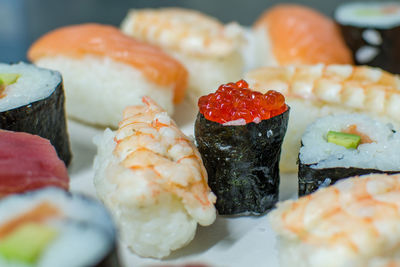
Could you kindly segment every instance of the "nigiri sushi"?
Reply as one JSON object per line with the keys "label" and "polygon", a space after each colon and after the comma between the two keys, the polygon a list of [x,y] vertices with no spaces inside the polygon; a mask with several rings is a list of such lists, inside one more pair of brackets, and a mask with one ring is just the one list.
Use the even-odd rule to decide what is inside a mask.
{"label": "nigiri sushi", "polygon": [[172,251],[182,247],[187,244],[193,239],[198,223],[205,226],[213,223],[216,217],[216,211],[214,206],[215,196],[207,185],[207,174],[198,151],[190,141],[177,127],[164,110],[148,97],[144,97],[143,101],[145,105],[131,106],[125,109],[123,117],[116,132],[107,129],[102,136],[97,139],[98,151],[94,164],[95,175],[94,182],[98,196],[106,205],[112,213],[121,230],[121,237],[132,251],[141,256],[159,258],[167,256]]}
{"label": "nigiri sushi", "polygon": [[280,261],[282,267],[291,266],[306,267],[323,266],[327,267],[346,266],[362,267],[369,266],[399,266],[389,264],[400,262],[400,242],[400,175],[373,174],[365,176],[355,177],[340,181],[332,186],[321,189],[310,195],[302,197],[297,200],[288,200],[278,204],[276,209],[267,214],[271,226],[278,235],[278,246],[280,250]]}
{"label": "nigiri sushi", "polygon": [[114,27],[100,24],[83,24],[63,27],[55,30],[44,35],[31,46],[28,52],[28,58],[37,65],[58,70],[63,74],[65,84],[67,100],[67,113],[71,117],[90,124],[110,126],[117,127],[123,110],[127,105],[139,104],[142,96],[149,95],[169,112],[173,113],[173,104],[181,101],[184,97],[187,81],[187,71],[181,64],[164,53],[158,48],[135,40],[127,36]]}
{"label": "nigiri sushi", "polygon": [[272,90],[263,94],[251,90],[245,80],[221,85],[216,92],[200,98],[198,103],[199,111],[195,124],[195,135],[197,144],[209,176],[209,185],[217,197],[216,207],[219,213],[225,215],[262,214],[275,205],[278,200],[280,179],[279,172],[279,162],[282,143],[286,132],[289,115],[289,109],[282,94]]}
{"label": "nigiri sushi", "polygon": [[65,98],[62,77],[58,72],[37,67],[23,62],[13,64],[0,63],[0,129],[23,132],[27,132],[50,140],[51,144],[55,147],[58,155],[65,163],[68,166],[72,158],[66,120],[64,100]]}
{"label": "nigiri sushi", "polygon": [[330,64],[350,64],[353,62],[350,50],[347,47],[338,28],[332,20],[312,8],[295,4],[279,4],[265,11],[261,16],[254,24],[253,28],[255,37],[256,47],[254,55],[259,61],[258,66],[288,65],[295,64],[299,65],[304,64],[315,64],[319,63]]}
{"label": "nigiri sushi", "polygon": [[320,117],[332,114],[347,113],[364,113],[370,116],[399,127],[400,123],[400,79],[398,75],[393,75],[380,69],[366,66],[336,65],[325,65],[320,64],[309,66],[264,67],[249,72],[245,76],[251,87],[261,92],[266,92],[272,88],[282,93],[285,97],[292,110],[287,134],[282,147],[281,170],[287,172],[297,172],[296,162],[299,150],[301,137],[308,125]]}
{"label": "nigiri sushi", "polygon": [[0,197],[16,193],[20,193],[44,187],[53,186],[61,188],[65,190],[69,189],[69,176],[64,162],[59,159],[54,148],[47,139],[42,138],[36,135],[20,132],[15,132],[0,130]]}
{"label": "nigiri sushi", "polygon": [[189,72],[189,85],[188,92],[189,98],[196,102],[199,96],[211,93],[210,88],[215,88],[222,83],[240,79],[243,69],[243,61],[240,51],[243,40],[242,31],[238,24],[233,23],[224,25],[216,19],[196,11],[182,8],[162,8],[160,9],[142,9],[132,10],[128,13],[121,26],[122,31],[131,36],[145,42],[159,46],[165,51],[172,56],[183,63]]}

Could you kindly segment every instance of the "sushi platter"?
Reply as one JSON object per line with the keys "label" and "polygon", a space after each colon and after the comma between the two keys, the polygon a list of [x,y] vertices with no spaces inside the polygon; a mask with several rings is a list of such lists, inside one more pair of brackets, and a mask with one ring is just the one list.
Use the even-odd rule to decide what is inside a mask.
{"label": "sushi platter", "polygon": [[[267,217],[263,216],[246,216],[242,217],[222,216],[218,218],[214,224],[208,227],[200,227],[194,240],[186,247],[173,253],[162,261],[155,259],[143,258],[131,253],[124,245],[120,244],[120,255],[123,266],[145,267],[150,266],[183,266],[191,264],[195,266],[220,267],[261,266],[278,267],[279,263],[276,247],[276,236],[268,224]],[[96,153],[96,147],[93,142],[94,136],[102,134],[102,130],[98,129],[73,121],[69,121],[69,127],[72,149],[75,156],[70,167],[71,179],[71,191],[83,193],[96,196],[92,178],[94,174],[92,169],[93,159]],[[189,120],[197,115],[194,107],[188,112],[189,103],[184,103],[178,107],[178,111],[183,110],[187,112],[177,112],[178,116],[176,121],[186,135],[193,136],[194,122]],[[293,174],[281,174],[280,196],[282,200],[296,197],[297,187],[297,176]]]}
{"label": "sushi platter", "polygon": [[295,4],[279,4],[268,9],[249,27],[233,22],[224,24],[217,19],[199,11],[182,8],[134,9],[127,12],[119,27],[92,22],[56,28],[35,40],[26,52],[28,62],[0,63],[0,267],[234,267],[249,266],[290,267],[385,267],[400,266],[400,60],[399,56],[400,2],[372,2],[368,3],[343,3],[331,18],[309,7]]}

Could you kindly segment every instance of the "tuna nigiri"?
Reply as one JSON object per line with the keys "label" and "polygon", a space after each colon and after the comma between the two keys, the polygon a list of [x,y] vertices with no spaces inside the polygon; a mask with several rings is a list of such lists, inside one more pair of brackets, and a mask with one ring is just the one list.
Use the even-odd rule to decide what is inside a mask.
{"label": "tuna nigiri", "polygon": [[64,163],[58,158],[55,150],[48,140],[35,135],[26,133],[5,131],[1,130],[0,133],[0,196],[2,196],[14,193],[19,193],[48,186],[56,186],[67,190],[69,186],[69,177]]}
{"label": "tuna nigiri", "polygon": [[127,105],[138,104],[142,96],[149,95],[172,114],[173,108],[173,102],[178,103],[183,99],[187,82],[187,71],[180,63],[164,53],[158,48],[135,40],[125,35],[116,28],[111,26],[96,24],[84,24],[82,25],[68,26],[57,29],[43,36],[32,45],[28,53],[28,58],[40,66],[59,70],[64,77],[67,100],[67,109],[68,115],[77,119],[91,124],[108,125],[116,127],[123,110]]}
{"label": "tuna nigiri", "polygon": [[117,131],[113,132],[107,129],[102,137],[97,139],[98,151],[94,165],[95,173],[94,182],[98,196],[108,206],[120,227],[123,239],[134,252],[142,256],[159,258],[167,256],[172,251],[184,246],[193,239],[198,223],[205,226],[213,223],[216,217],[216,211],[214,205],[216,199],[207,184],[207,174],[199,152],[191,142],[177,127],[167,114],[154,101],[146,97],[142,99],[145,105],[131,106],[125,109],[123,118]]}
{"label": "tuna nigiri", "polygon": [[350,50],[347,48],[338,28],[331,19],[308,7],[292,4],[280,4],[264,12],[260,18],[254,24],[255,37],[257,42],[257,56],[260,60],[259,65],[265,66],[270,65],[309,64],[325,63],[326,64],[352,64],[352,56]]}

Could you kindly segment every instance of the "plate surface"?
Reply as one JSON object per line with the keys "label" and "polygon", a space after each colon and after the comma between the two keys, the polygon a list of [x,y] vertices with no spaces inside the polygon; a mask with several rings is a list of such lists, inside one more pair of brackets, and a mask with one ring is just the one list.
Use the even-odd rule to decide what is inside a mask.
{"label": "plate surface", "polygon": [[[207,227],[199,226],[194,240],[187,246],[174,252],[168,257],[163,260],[141,258],[132,253],[121,243],[119,244],[120,258],[124,267],[181,266],[189,264],[200,264],[210,267],[221,267],[264,266],[273,267],[278,266],[278,253],[276,249],[276,238],[268,223],[266,215],[261,216],[245,216],[239,217],[217,216],[215,223]],[[96,153],[96,147],[92,140],[95,135],[101,134],[103,130],[83,125],[70,120],[68,125],[73,155],[73,160],[69,170],[71,179],[70,186],[72,191],[96,196],[93,180],[93,173],[92,166],[94,157]],[[174,119],[186,135],[193,136],[193,126],[196,113],[194,106],[185,102],[176,108]],[[293,197],[297,189],[297,174],[281,174],[280,195],[281,200]]]}

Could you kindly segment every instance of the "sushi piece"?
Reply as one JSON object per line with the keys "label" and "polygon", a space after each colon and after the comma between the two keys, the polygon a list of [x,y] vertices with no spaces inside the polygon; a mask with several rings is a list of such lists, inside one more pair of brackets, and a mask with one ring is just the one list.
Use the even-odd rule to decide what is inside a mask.
{"label": "sushi piece", "polygon": [[320,186],[326,186],[332,184],[341,179],[353,176],[374,173],[400,173],[400,157],[397,155],[400,150],[400,133],[396,132],[390,124],[385,124],[376,120],[372,120],[368,116],[357,114],[344,114],[340,115],[333,115],[321,118],[309,125],[301,140],[302,145],[299,154],[299,170],[298,174],[299,184],[299,196],[312,193]]}
{"label": "sushi piece", "polygon": [[91,124],[117,127],[123,110],[127,105],[139,104],[142,96],[147,95],[151,96],[171,114],[173,111],[173,104],[181,101],[184,97],[187,81],[187,71],[181,64],[167,55],[157,48],[137,41],[125,35],[116,28],[112,26],[97,24],[83,24],[63,27],[46,34],[34,43],[29,50],[27,57],[37,65],[58,70],[62,73],[65,83],[67,102],[67,112],[69,117]]}
{"label": "sushi piece", "polygon": [[308,66],[266,67],[253,70],[246,74],[245,78],[254,89],[264,93],[272,88],[282,93],[285,97],[292,110],[288,128],[288,133],[283,143],[280,169],[284,172],[298,172],[296,163],[300,146],[301,137],[307,126],[318,118],[332,114],[353,113],[365,113],[384,122],[390,122],[398,129],[400,125],[400,81],[399,76],[391,74],[380,69],[365,66],[335,65],[325,65],[320,64]]}
{"label": "sushi piece", "polygon": [[278,200],[280,178],[279,173],[279,162],[282,142],[286,132],[289,115],[289,108],[285,103],[283,95],[275,91],[269,91],[264,94],[250,90],[248,84],[242,80],[237,82],[221,85],[216,92],[200,98],[198,103],[199,111],[195,124],[195,138],[209,177],[209,185],[217,197],[216,207],[219,214],[225,215],[236,214],[262,214],[272,207]]}
{"label": "sushi piece", "polygon": [[359,177],[354,177],[340,181],[332,186],[321,189],[310,195],[302,197],[297,200],[288,200],[278,204],[276,209],[268,213],[268,219],[272,228],[278,235],[279,259],[282,267],[288,266],[311,267],[321,266],[332,267],[352,266],[356,267],[375,266],[398,266],[398,264],[390,265],[399,262],[400,230],[398,226],[400,222],[400,214],[399,210],[400,202],[400,175],[373,174]]}
{"label": "sushi piece", "polygon": [[51,143],[55,148],[59,156],[65,163],[68,166],[72,158],[65,116],[63,83],[61,75],[57,72],[39,68],[33,65],[21,62],[17,64],[8,64],[0,63],[0,128],[5,130],[26,132],[37,135],[50,140]]}
{"label": "sushi piece", "polygon": [[177,127],[164,110],[148,97],[143,97],[144,105],[132,106],[125,109],[123,118],[116,133],[108,129],[97,139],[98,151],[94,165],[95,174],[94,181],[98,197],[103,201],[112,213],[119,226],[122,239],[134,253],[144,257],[162,258],[169,255],[171,251],[181,248],[190,242],[195,235],[197,224],[207,226],[214,222],[217,213],[214,206],[215,196],[207,185],[207,174],[198,151],[190,141]]}
{"label": "sushi piece", "polygon": [[122,31],[127,34],[145,42],[161,47],[167,53],[183,63],[189,72],[189,81],[188,96],[193,102],[197,102],[198,98],[202,95],[210,93],[210,88],[215,88],[222,82],[227,82],[232,80],[236,80],[241,77],[244,65],[240,50],[243,41],[242,30],[237,24],[233,23],[225,25],[214,18],[193,10],[178,8],[162,8],[160,9],[136,9],[129,11],[121,26]]}
{"label": "sushi piece", "polygon": [[48,188],[5,198],[0,201],[0,266],[71,267],[119,267],[116,251],[116,230],[109,214],[99,202],[81,195],[71,194],[56,188]]}
{"label": "sushi piece", "polygon": [[256,41],[258,44],[253,56],[259,59],[258,67],[264,66],[287,65],[295,64],[299,65],[306,64],[316,64],[320,63],[329,64],[353,64],[351,53],[347,47],[341,35],[340,31],[333,21],[319,12],[308,7],[292,4],[280,4],[266,10],[254,24],[253,28]]}
{"label": "sushi piece", "polygon": [[44,187],[51,186],[56,186],[63,189],[68,190],[69,186],[69,179],[67,170],[63,161],[58,158],[55,150],[48,140],[35,135],[21,132],[15,132],[0,130],[0,198],[9,194],[19,193]]}
{"label": "sushi piece", "polygon": [[340,26],[341,32],[347,45],[351,49],[354,61],[358,65],[366,65],[378,67],[393,73],[400,74],[400,52],[398,48],[400,43],[400,2],[376,2],[351,2],[342,4],[335,10],[335,19]]}

